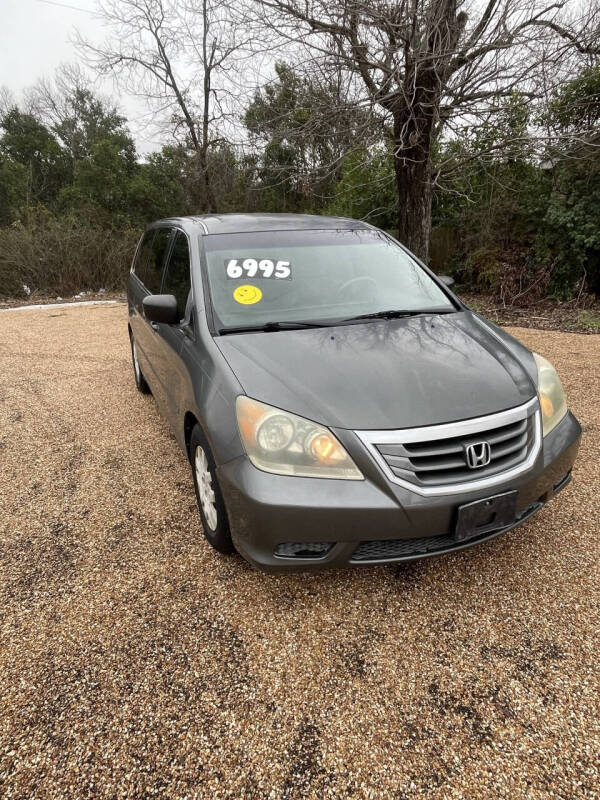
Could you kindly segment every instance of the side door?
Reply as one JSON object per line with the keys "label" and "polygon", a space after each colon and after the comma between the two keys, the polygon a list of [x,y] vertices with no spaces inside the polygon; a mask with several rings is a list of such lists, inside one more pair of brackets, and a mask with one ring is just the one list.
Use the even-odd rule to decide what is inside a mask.
{"label": "side door", "polygon": [[160,294],[163,275],[163,270],[172,234],[172,227],[158,227],[152,231],[153,235],[143,266],[143,273],[139,276],[142,286],[139,295],[139,304],[136,310],[137,319],[135,327],[132,319],[132,326],[141,367],[145,377],[159,405],[164,406],[165,400],[161,377],[161,363],[162,351],[159,340],[159,326],[145,318],[142,302],[148,294]]}
{"label": "side door", "polygon": [[188,238],[182,230],[176,230],[164,272],[161,294],[172,294],[176,298],[180,321],[178,325],[160,325],[160,336],[163,347],[162,365],[166,396],[167,415],[175,432],[179,435],[181,426],[182,400],[187,393],[190,380],[186,365],[180,356],[184,343],[195,340],[191,275],[190,250]]}

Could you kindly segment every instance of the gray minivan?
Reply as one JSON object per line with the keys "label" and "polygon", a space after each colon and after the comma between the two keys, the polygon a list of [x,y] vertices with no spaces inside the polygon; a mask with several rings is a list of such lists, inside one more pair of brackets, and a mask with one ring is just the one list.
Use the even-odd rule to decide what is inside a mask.
{"label": "gray minivan", "polygon": [[136,385],[141,392],[151,391],[189,459],[205,538],[220,552],[238,552],[254,566],[273,571],[402,561],[445,553],[488,540],[528,519],[569,482],[580,439],[580,425],[568,410],[560,381],[551,363],[466,307],[449,289],[450,279],[437,277],[392,237],[366,223],[344,218],[283,214],[230,214],[161,220],[148,227],[137,248],[128,283],[129,332]]}

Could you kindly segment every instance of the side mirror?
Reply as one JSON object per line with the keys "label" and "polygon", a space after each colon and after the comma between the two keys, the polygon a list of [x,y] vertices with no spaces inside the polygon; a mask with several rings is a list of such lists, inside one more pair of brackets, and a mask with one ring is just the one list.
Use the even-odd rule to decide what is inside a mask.
{"label": "side mirror", "polygon": [[455,282],[454,278],[450,276],[446,275],[440,275],[439,274],[438,279],[448,287],[452,286]]}
{"label": "side mirror", "polygon": [[164,295],[148,295],[142,301],[145,318],[152,322],[161,323],[171,325],[180,323],[180,315],[177,306],[176,298],[172,295],[166,294]]}

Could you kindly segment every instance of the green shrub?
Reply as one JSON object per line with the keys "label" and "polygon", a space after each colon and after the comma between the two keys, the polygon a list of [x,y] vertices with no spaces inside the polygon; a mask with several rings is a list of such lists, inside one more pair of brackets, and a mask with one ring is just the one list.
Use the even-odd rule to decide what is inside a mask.
{"label": "green shrub", "polygon": [[600,158],[593,149],[581,163],[574,159],[560,164],[555,170],[555,186],[538,237],[537,245],[538,259],[553,261],[552,278],[549,289],[553,295],[562,299],[569,299],[575,292],[581,281],[585,280],[588,288],[600,294]]}
{"label": "green shrub", "polygon": [[0,229],[0,296],[16,297],[25,295],[24,285],[43,294],[69,295],[82,290],[96,291],[102,288],[111,291],[123,289],[140,231],[132,229],[119,231],[84,225],[68,219],[57,219],[49,215],[41,215],[26,225],[19,223]]}

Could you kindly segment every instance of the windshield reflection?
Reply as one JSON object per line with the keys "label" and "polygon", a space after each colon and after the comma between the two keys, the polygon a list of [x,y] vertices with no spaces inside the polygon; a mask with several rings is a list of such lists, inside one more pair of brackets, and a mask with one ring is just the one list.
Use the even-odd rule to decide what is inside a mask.
{"label": "windshield reflection", "polygon": [[398,310],[405,313],[435,310],[449,312],[456,310],[447,295],[410,255],[382,232],[368,229],[352,230],[280,231],[211,235],[205,239],[206,266],[211,300],[218,328],[257,328],[268,323],[328,323]]}

